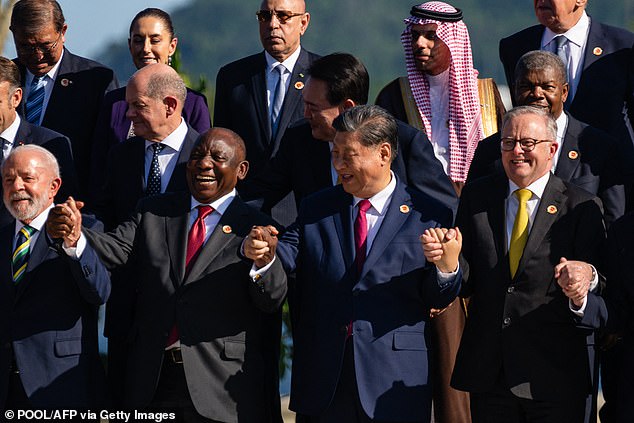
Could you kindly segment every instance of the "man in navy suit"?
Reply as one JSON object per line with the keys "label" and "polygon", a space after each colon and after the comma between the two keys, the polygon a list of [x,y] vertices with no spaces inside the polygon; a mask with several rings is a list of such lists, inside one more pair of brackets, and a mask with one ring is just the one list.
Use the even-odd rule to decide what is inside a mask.
{"label": "man in navy suit", "polygon": [[[96,189],[93,211],[109,231],[132,217],[139,199],[146,196],[169,192],[183,192],[187,190],[185,170],[188,159],[199,134],[183,120],[182,111],[186,96],[186,86],[175,70],[165,64],[156,64],[139,69],[131,78],[126,88],[126,97],[128,105],[127,115],[134,124],[136,136],[112,148],[107,159],[105,181],[104,185]],[[137,275],[131,266],[114,270],[112,275],[113,287],[112,294],[107,304],[104,333],[108,338],[108,378],[114,403],[119,406],[122,402],[125,365],[128,348],[128,336],[134,309]]]}
{"label": "man in navy suit", "polygon": [[15,220],[0,229],[0,272],[2,276],[0,286],[0,362],[3,370],[0,374],[0,408],[13,410],[35,408],[96,408],[105,406],[105,377],[98,350],[97,318],[99,305],[104,303],[109,296],[110,284],[108,273],[91,248],[86,248],[80,259],[73,259],[53,247],[43,228],[61,182],[58,163],[48,150],[36,145],[26,145],[14,148],[2,165],[3,202]]}
{"label": "man in navy suit", "polygon": [[[592,393],[592,373],[587,346],[594,342],[593,331],[605,324],[607,313],[605,303],[593,290],[599,283],[599,275],[594,265],[600,265],[605,239],[605,233],[599,200],[587,192],[556,177],[550,171],[554,154],[557,148],[555,120],[547,111],[533,107],[521,106],[507,112],[504,118],[501,144],[504,173],[498,173],[466,185],[461,197],[456,224],[462,234],[462,295],[470,296],[467,321],[460,345],[452,378],[452,387],[470,392],[473,423],[544,422],[584,422],[587,396]],[[439,243],[425,239],[425,255],[432,261],[446,253]]]}
{"label": "man in navy suit", "polygon": [[[430,309],[446,307],[459,291],[459,276],[442,279],[424,258],[419,237],[425,230],[452,221],[451,210],[416,190],[405,186],[389,168],[397,153],[397,125],[393,117],[379,106],[357,106],[346,110],[333,122],[336,130],[332,155],[334,166],[343,183],[307,197],[302,203],[297,222],[280,238],[275,259],[266,258],[275,228],[259,228],[265,236],[246,238],[244,252],[250,259],[273,263],[279,259],[288,271],[297,271],[296,316],[290,407],[312,422],[429,422],[431,411],[431,387],[428,367],[430,350],[428,325]],[[445,270],[453,271],[458,266],[456,261]]]}
{"label": "man in navy suit", "polygon": [[[536,16],[540,24],[527,28],[500,41],[499,51],[509,87],[513,86],[515,65],[522,55],[531,50],[547,50],[559,55],[565,61],[570,87],[566,109],[573,116],[581,121],[610,133],[614,137],[630,141],[625,152],[630,160],[634,150],[631,143],[633,139],[628,127],[634,124],[634,34],[626,30],[605,25],[588,16],[585,11],[587,0],[535,0],[534,4]],[[517,99],[512,96],[514,105],[518,105]]]}
{"label": "man in navy suit", "polygon": [[[318,56],[302,48],[300,44],[300,39],[307,29],[311,16],[306,10],[304,0],[263,0],[258,15],[260,38],[264,51],[233,62],[221,68],[217,75],[213,125],[235,130],[247,143],[247,158],[250,164],[249,177],[239,185],[238,189],[249,184],[252,177],[262,172],[269,159],[275,155],[287,127],[297,120],[301,119],[303,111],[302,92],[307,76],[307,68]],[[283,223],[291,223],[294,212],[292,200],[288,199],[274,211],[272,216]]]}
{"label": "man in navy suit", "polygon": [[60,6],[56,0],[21,0],[15,4],[12,11],[10,29],[13,34],[17,55],[16,61],[21,71],[24,96],[21,113],[24,118],[35,125],[40,125],[58,132],[68,137],[71,143],[76,170],[79,180],[81,193],[85,197],[89,190],[90,165],[93,133],[103,98],[106,92],[118,87],[118,83],[112,70],[96,62],[73,54],[64,48],[67,26]]}
{"label": "man in navy suit", "polygon": [[[0,102],[0,136],[2,152],[0,157],[7,157],[13,147],[28,144],[34,144],[42,146],[51,152],[56,158],[59,164],[62,178],[64,182],[58,192],[57,199],[65,200],[69,195],[75,195],[78,190],[78,183],[74,166],[70,143],[67,137],[48,129],[30,123],[19,116],[16,110],[22,100],[22,89],[20,85],[20,75],[17,66],[9,59],[0,56],[0,97],[7,100]],[[4,206],[0,203],[0,226],[12,223],[14,218]]]}
{"label": "man in navy suit", "polygon": [[[564,110],[564,104],[569,94],[569,85],[566,81],[566,71],[562,61],[554,54],[544,51],[531,51],[520,57],[515,69],[514,93],[517,104],[545,109],[556,119],[558,148],[553,165],[553,173],[565,181],[574,184],[599,197],[603,203],[605,219],[607,226],[625,213],[625,194],[623,184],[623,171],[622,158],[619,153],[618,141],[604,132],[579,121]],[[500,147],[500,132],[480,141],[469,170],[468,181],[472,181],[480,177],[503,171]]]}

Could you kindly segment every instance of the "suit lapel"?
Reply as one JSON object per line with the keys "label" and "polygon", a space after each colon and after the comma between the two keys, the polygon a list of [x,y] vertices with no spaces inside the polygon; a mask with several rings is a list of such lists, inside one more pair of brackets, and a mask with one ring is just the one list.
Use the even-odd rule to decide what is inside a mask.
{"label": "suit lapel", "polygon": [[480,200],[488,203],[487,212],[487,217],[489,225],[492,231],[497,255],[498,259],[506,262],[507,267],[509,267],[507,253],[506,230],[506,199],[508,196],[508,180],[503,171],[495,178],[491,188],[491,193]]}
{"label": "suit lapel", "polygon": [[568,114],[568,122],[564,137],[564,141],[562,146],[560,146],[561,150],[557,166],[554,174],[565,181],[570,181],[573,175],[580,163],[580,154],[578,144],[578,128],[575,121],[574,122]]}
{"label": "suit lapel", "polygon": [[192,128],[188,124],[188,130],[180,150],[176,165],[172,172],[170,179],[166,188],[166,192],[173,192],[185,190],[187,186],[182,175],[185,175],[185,168],[189,159],[192,150],[197,138],[197,135]]}
{"label": "suit lapel", "polygon": [[[585,48],[582,67],[583,71],[590,67],[592,64],[601,58],[601,54],[595,54],[595,48],[598,48],[602,51],[604,37],[600,25],[597,25],[594,20],[591,19],[589,32]],[[583,79],[584,72],[582,71],[579,86],[580,86]]]}
{"label": "suit lapel", "polygon": [[339,187],[341,194],[339,202],[335,209],[340,211],[333,215],[334,223],[336,231],[340,244],[341,249],[343,253],[346,270],[349,269],[353,264],[355,252],[354,242],[353,219],[353,203],[352,196],[344,192],[343,188]]}
{"label": "suit lapel", "polygon": [[29,125],[24,118],[21,118],[17,133],[14,139],[12,147],[13,148],[17,147],[21,145],[31,144],[31,129]]}
{"label": "suit lapel", "polygon": [[132,154],[128,157],[128,169],[130,169],[130,180],[136,191],[136,198],[141,198],[145,196],[144,190],[145,176],[145,140],[140,137],[135,137],[125,141],[131,143]]}
{"label": "suit lapel", "polygon": [[[206,273],[210,273],[208,269],[213,266],[221,266],[227,263],[213,263],[218,254],[225,250],[232,241],[235,241],[240,237],[236,234],[248,233],[249,219],[247,219],[249,212],[246,206],[239,197],[235,197],[220,219],[206,243],[203,246],[198,257],[197,257],[184,281],[185,284],[198,280],[200,276]],[[236,254],[238,253],[237,249],[239,244],[236,242]]]}
{"label": "suit lapel", "polygon": [[[30,245],[29,258],[26,271],[24,277],[16,287],[16,300],[18,300],[28,287],[31,284],[33,272],[39,265],[47,259],[49,255],[56,256],[57,252],[51,248],[49,246],[45,231],[40,232],[36,241],[34,244]],[[12,241],[9,245],[13,245]]]}
{"label": "suit lapel", "polygon": [[515,278],[522,272],[528,260],[530,260],[540,246],[546,234],[550,229],[553,224],[558,218],[566,198],[564,193],[565,187],[561,180],[551,175],[547,184],[542,198],[539,204],[532,227],[529,233],[528,239],[522,256],[519,263]]}
{"label": "suit lapel", "polygon": [[170,264],[172,272],[175,276],[176,283],[179,284],[183,281],[185,273],[185,267],[187,243],[187,237],[189,226],[189,212],[191,204],[189,193],[183,193],[182,197],[175,206],[178,211],[171,217],[168,215],[165,219],[165,228],[167,244],[171,263]]}
{"label": "suit lapel", "polygon": [[[251,93],[255,107],[256,113],[260,122],[260,128],[264,128],[263,140],[270,140],[271,128],[266,97],[267,88],[266,87],[266,60],[263,52],[260,56],[260,64],[256,67],[257,71],[252,74],[251,79]],[[267,145],[262,145],[262,150],[267,151]]]}
{"label": "suit lapel", "polygon": [[12,261],[13,247],[14,223],[12,224],[5,225],[0,233],[0,260],[2,260],[2,265],[0,265],[0,283],[5,284],[8,286],[10,292],[14,293],[14,284],[12,278]]}

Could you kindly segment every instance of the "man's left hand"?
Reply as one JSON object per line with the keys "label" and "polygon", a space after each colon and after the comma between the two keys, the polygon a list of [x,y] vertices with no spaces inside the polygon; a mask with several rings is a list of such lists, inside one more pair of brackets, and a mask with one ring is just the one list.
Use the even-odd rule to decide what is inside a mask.
{"label": "man's left hand", "polygon": [[588,293],[593,276],[592,267],[587,263],[580,261],[569,261],[564,257],[562,257],[559,264],[555,266],[554,270],[557,281],[564,293],[577,307],[581,307]]}

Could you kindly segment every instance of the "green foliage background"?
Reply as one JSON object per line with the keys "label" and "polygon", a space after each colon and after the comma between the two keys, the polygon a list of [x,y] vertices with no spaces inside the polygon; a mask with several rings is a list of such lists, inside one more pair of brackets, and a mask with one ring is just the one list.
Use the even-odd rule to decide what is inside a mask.
{"label": "green foliage background", "polygon": [[[323,55],[338,51],[353,53],[362,60],[370,71],[371,83],[370,100],[374,99],[380,88],[396,77],[404,73],[403,53],[399,38],[403,27],[402,19],[407,16],[412,5],[421,0],[306,0],[308,10],[311,14],[311,22],[301,44],[306,48]],[[206,92],[211,110],[216,73],[221,66],[244,56],[261,51],[255,11],[259,9],[259,1],[193,0],[188,4],[171,12],[179,42],[180,70],[188,74],[196,88],[201,75],[206,82]],[[470,32],[475,65],[482,77],[494,77],[499,84],[504,82],[503,71],[498,58],[498,40],[535,23],[532,0],[455,0],[449,2],[462,10]],[[589,0],[588,14],[602,22],[634,30],[634,2],[626,0]],[[121,81],[126,81],[134,71],[127,47],[127,39],[122,39],[108,46],[97,59],[113,67]],[[132,20],[132,16],[121,18]]]}

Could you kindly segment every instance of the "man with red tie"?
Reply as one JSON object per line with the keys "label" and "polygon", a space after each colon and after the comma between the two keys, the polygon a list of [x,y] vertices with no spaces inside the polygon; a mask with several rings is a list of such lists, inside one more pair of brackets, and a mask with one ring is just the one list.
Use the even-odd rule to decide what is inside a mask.
{"label": "man with red tie", "polygon": [[[333,165],[342,183],[309,196],[302,201],[297,220],[280,239],[272,265],[280,261],[288,271],[296,271],[297,283],[293,305],[295,309],[294,344],[290,408],[303,416],[303,421],[312,423],[429,422],[431,413],[431,386],[428,367],[430,351],[429,309],[446,307],[457,295],[460,277],[438,278],[434,267],[425,261],[419,237],[426,229],[452,222],[452,213],[450,209],[415,189],[405,186],[389,168],[397,152],[397,123],[388,112],[377,106],[355,106],[344,111],[332,122],[336,132],[332,154]],[[271,256],[269,238],[255,239],[251,236],[245,241],[245,256],[267,263],[264,253]],[[457,267],[457,260],[444,269],[451,273]],[[262,232],[275,232],[269,227]]]}
{"label": "man with red tie", "polygon": [[280,414],[277,374],[279,339],[279,308],[286,294],[286,277],[280,263],[274,263],[266,276],[249,277],[250,262],[242,259],[238,253],[242,240],[254,226],[274,223],[270,218],[248,207],[236,194],[235,184],[246,176],[248,168],[243,140],[228,129],[212,128],[199,138],[187,162],[186,175],[189,192],[158,195],[141,200],[133,217],[108,234],[98,234],[81,227],[81,217],[72,199],[54,209],[48,228],[51,237],[63,237],[65,244],[72,245],[85,238],[93,246],[106,266],[112,269],[130,262],[141,269],[135,319],[130,334],[131,344],[125,386],[125,402],[128,407],[149,411],[167,410],[176,412],[177,421],[198,422],[279,422]]}

